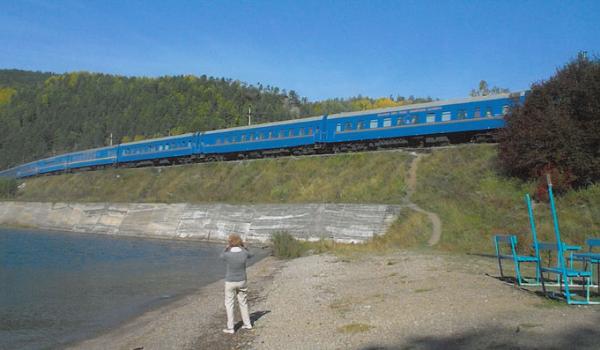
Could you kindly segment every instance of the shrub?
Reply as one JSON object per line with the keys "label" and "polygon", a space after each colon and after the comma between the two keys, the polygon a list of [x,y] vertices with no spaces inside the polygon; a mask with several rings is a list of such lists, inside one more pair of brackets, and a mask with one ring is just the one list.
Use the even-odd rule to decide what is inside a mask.
{"label": "shrub", "polygon": [[273,252],[274,256],[287,259],[296,258],[302,256],[308,249],[307,245],[303,242],[299,241],[290,234],[286,232],[279,232],[272,234],[271,238],[273,245]]}
{"label": "shrub", "polygon": [[581,187],[600,180],[600,62],[599,58],[589,59],[581,53],[578,58],[571,61],[547,81],[533,84],[524,104],[513,109],[506,119],[507,126],[500,132],[499,161],[506,174],[526,180],[535,180],[545,185],[545,175],[550,169],[556,176],[555,185],[563,191],[573,187]]}
{"label": "shrub", "polygon": [[18,183],[17,185],[17,179],[5,178],[1,178],[0,176],[0,198],[12,198],[16,196]]}

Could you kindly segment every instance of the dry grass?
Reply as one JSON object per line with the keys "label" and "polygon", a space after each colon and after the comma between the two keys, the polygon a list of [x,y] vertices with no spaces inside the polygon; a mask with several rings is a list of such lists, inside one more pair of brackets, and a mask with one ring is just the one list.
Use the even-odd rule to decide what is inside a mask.
{"label": "dry grass", "polygon": [[270,159],[239,162],[222,162],[173,167],[107,170],[36,178],[27,180],[25,189],[18,194],[17,200],[54,202],[59,201],[88,202],[155,202],[174,203],[179,202],[202,203],[218,202],[231,203],[399,203],[406,193],[405,175],[412,156],[404,152],[376,152],[315,157]]}

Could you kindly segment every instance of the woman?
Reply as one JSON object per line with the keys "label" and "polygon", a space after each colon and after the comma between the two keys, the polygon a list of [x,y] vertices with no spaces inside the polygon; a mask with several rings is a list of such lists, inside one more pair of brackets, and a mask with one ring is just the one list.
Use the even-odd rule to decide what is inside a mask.
{"label": "woman", "polygon": [[247,303],[247,290],[246,261],[253,256],[245,247],[240,236],[236,234],[231,234],[228,239],[228,245],[220,256],[227,263],[227,270],[225,280],[225,304],[227,316],[227,328],[222,331],[229,334],[234,334],[234,298],[237,296],[240,311],[243,323],[242,329],[253,329],[250,321]]}

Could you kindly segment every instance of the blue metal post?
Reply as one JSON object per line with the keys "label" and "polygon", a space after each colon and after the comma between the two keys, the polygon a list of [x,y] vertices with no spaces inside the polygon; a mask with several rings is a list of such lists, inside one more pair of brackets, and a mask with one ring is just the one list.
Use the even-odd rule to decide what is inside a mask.
{"label": "blue metal post", "polygon": [[559,267],[563,268],[564,263],[563,259],[564,259],[561,239],[558,221],[553,194],[552,185],[550,175],[547,175],[548,188],[548,192],[551,209],[552,216],[553,220],[555,237],[557,242],[558,255],[559,261]]}
{"label": "blue metal post", "polygon": [[547,175],[548,191],[549,199],[551,207],[552,219],[553,217],[554,230],[557,243],[557,256],[559,267],[563,272],[562,280],[563,280],[565,291],[565,295],[567,299],[567,303],[571,305],[571,297],[569,287],[569,279],[566,273],[567,268],[564,264],[563,244],[561,238],[556,210],[553,193],[552,186],[551,178],[549,174]]}
{"label": "blue metal post", "polygon": [[541,258],[540,258],[537,234],[533,213],[530,196],[527,193],[525,197],[528,209],[529,218],[532,235],[533,239],[535,256],[537,258],[536,277],[536,282],[539,283],[541,276]]}

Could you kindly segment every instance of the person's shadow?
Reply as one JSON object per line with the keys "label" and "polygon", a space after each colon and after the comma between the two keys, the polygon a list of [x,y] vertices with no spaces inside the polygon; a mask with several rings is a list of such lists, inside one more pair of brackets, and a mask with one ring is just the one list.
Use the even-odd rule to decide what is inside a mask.
{"label": "person's shadow", "polygon": [[[251,322],[254,328],[254,325],[258,319],[271,312],[270,310],[265,310],[263,311],[257,311],[253,312],[249,315],[250,317]],[[240,321],[235,324],[234,328],[236,331],[240,329],[242,327],[243,323],[244,322]]]}

